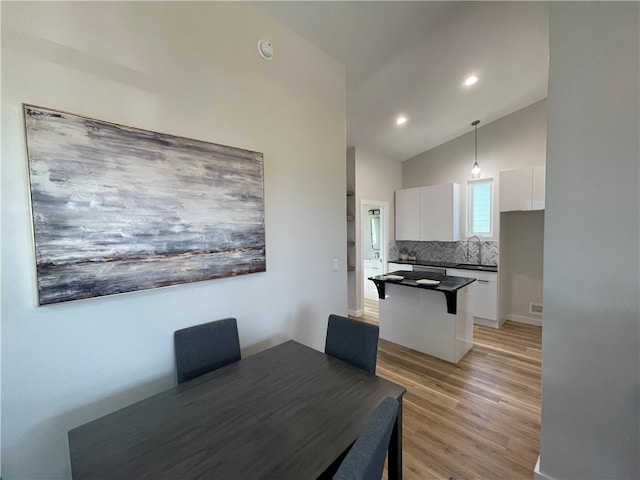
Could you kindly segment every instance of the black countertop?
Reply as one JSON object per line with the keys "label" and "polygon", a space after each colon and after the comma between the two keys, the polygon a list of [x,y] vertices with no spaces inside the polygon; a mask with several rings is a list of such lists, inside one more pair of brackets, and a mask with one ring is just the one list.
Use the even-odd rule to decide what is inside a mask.
{"label": "black countertop", "polygon": [[[396,271],[387,274],[370,277],[368,279],[374,282],[378,291],[379,298],[384,300],[386,298],[385,291],[385,287],[387,283],[428,290],[440,291],[445,295],[448,313],[456,314],[457,310],[457,291],[475,281],[475,278],[458,277],[429,272]],[[425,279],[436,280],[440,282],[438,285],[422,285],[415,282],[420,279]],[[393,280],[385,278],[389,275],[398,275],[404,277],[402,280]]]}
{"label": "black countertop", "polygon": [[427,266],[445,268],[479,271],[494,272],[498,272],[498,265],[463,264],[451,262],[446,262],[430,260],[389,260],[388,263],[393,263],[397,264]]}
{"label": "black countertop", "polygon": [[[428,272],[398,271],[368,278],[375,282],[381,282],[397,284],[418,288],[441,291],[454,292],[463,287],[475,281],[475,278],[470,278],[444,275],[436,273]],[[420,279],[438,280],[441,283],[437,285],[422,285],[415,282]],[[399,281],[386,279],[387,275],[397,275],[402,276],[405,278]]]}

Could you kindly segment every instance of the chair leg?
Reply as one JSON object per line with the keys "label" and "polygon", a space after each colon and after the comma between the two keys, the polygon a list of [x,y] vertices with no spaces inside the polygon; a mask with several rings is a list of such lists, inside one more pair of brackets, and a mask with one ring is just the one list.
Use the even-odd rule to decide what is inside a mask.
{"label": "chair leg", "polygon": [[403,399],[401,396],[398,400],[398,412],[395,424],[391,435],[388,452],[388,480],[402,480],[402,421]]}

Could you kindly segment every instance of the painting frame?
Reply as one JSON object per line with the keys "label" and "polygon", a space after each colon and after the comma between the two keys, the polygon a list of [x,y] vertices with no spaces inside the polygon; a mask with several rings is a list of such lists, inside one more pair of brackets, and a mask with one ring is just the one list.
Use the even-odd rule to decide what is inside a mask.
{"label": "painting frame", "polygon": [[36,268],[38,302],[40,306],[152,289],[266,271],[266,251],[263,153],[125,125],[49,108],[23,103],[32,229]]}

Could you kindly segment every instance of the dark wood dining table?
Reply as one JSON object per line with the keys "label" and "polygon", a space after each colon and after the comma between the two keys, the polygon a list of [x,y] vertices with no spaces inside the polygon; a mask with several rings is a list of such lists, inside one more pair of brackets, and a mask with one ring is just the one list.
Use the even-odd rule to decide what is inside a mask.
{"label": "dark wood dining table", "polygon": [[245,479],[312,479],[329,477],[353,443],[379,403],[386,397],[396,398],[401,404],[388,451],[388,479],[402,479],[402,398],[405,388],[294,341],[288,341],[133,404],[69,431],[68,435],[72,473],[74,479]]}

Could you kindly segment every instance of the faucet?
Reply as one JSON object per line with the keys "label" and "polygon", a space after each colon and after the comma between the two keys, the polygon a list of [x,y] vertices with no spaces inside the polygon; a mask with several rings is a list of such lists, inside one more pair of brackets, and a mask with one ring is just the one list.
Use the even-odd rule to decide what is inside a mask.
{"label": "faucet", "polygon": [[476,238],[478,242],[478,264],[482,265],[482,252],[481,241],[478,235],[474,235],[470,237],[469,237],[467,241],[467,246],[466,257],[468,261],[469,259],[469,243],[471,239]]}

